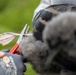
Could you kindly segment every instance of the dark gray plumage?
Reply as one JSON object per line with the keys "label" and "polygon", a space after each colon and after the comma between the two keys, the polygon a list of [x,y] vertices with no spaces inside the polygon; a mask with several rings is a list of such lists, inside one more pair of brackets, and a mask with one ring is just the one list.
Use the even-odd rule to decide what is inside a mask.
{"label": "dark gray plumage", "polygon": [[[21,43],[20,45],[20,49],[23,54],[28,60],[32,65],[35,71],[40,74],[45,75],[50,75],[54,73],[55,75],[55,73],[59,74],[61,73],[62,75],[61,71],[63,70],[71,72],[71,71],[74,72],[72,71],[76,72],[76,70],[74,69],[76,66],[76,60],[75,62],[76,58],[76,13],[74,12],[65,12],[67,13],[62,13],[58,16],[53,18],[52,20],[47,23],[45,28],[43,32],[43,41],[45,42],[37,41],[33,36],[33,35],[29,37],[26,39],[24,38]],[[68,75],[70,74],[66,74],[64,75]],[[67,65],[68,62],[68,67]],[[72,65],[73,64],[75,65]]]}
{"label": "dark gray plumage", "polygon": [[43,33],[43,37],[44,41],[46,41],[51,49],[52,50],[58,50],[62,48],[63,49],[66,51],[70,50],[68,51],[70,52],[68,53],[72,55],[72,53],[69,51],[72,51],[72,52],[75,51],[75,54],[74,53],[73,56],[75,55],[76,56],[76,12],[64,12],[66,13],[62,13],[58,16],[52,19],[53,20],[47,23]]}
{"label": "dark gray plumage", "polygon": [[21,51],[23,54],[33,66],[34,70],[38,73],[42,73],[42,74],[46,73],[45,63],[49,54],[50,54],[50,50],[49,50],[48,46],[40,41],[34,40],[36,39],[32,36],[30,37],[29,37],[26,39],[24,38],[21,43],[20,47]]}

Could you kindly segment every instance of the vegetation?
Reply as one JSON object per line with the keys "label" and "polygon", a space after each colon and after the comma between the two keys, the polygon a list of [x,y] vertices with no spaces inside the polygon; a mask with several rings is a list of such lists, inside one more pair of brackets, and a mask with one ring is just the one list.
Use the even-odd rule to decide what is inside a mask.
{"label": "vegetation", "polygon": [[[34,11],[34,10],[38,5],[40,1],[41,0],[0,0],[0,34],[6,32],[15,32],[20,33],[26,23],[30,25],[31,27],[30,31],[32,31],[32,19]],[[26,71],[25,75],[35,75],[35,72],[32,70],[30,65],[28,63],[27,66],[27,73]],[[12,46],[16,43],[17,37],[15,40],[8,45],[4,47],[1,45],[0,46],[0,50],[7,48],[8,49],[12,48]]]}

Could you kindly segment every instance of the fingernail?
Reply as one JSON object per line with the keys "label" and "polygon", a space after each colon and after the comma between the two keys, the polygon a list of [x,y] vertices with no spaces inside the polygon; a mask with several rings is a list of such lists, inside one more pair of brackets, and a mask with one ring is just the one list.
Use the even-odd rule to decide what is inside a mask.
{"label": "fingernail", "polygon": [[5,57],[5,53],[0,51],[0,57],[1,59],[4,55]]}

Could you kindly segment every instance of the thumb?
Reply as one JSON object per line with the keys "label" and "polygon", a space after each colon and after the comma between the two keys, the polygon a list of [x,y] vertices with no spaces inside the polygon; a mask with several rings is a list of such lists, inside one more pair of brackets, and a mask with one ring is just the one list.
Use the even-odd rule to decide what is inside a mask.
{"label": "thumb", "polygon": [[5,55],[5,53],[1,51],[0,52],[0,58],[4,57]]}

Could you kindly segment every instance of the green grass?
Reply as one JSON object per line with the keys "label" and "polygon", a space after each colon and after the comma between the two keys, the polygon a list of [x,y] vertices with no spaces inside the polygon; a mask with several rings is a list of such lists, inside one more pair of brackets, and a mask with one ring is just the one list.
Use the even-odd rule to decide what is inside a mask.
{"label": "green grass", "polygon": [[32,66],[30,64],[26,64],[27,70],[25,73],[25,75],[36,75],[35,71],[33,69],[32,71]]}
{"label": "green grass", "polygon": [[[20,33],[26,23],[29,25],[30,25],[31,29],[30,27],[30,31],[32,31],[32,19],[34,11],[35,7],[36,8],[40,1],[38,0],[0,0],[0,5],[1,3],[0,8],[0,34],[4,32],[15,32]],[[14,45],[10,43],[10,44],[5,47],[1,47],[0,45],[0,49],[7,48],[8,47],[9,48],[13,46]]]}
{"label": "green grass", "polygon": [[[40,1],[41,0],[0,0],[0,34],[6,32],[15,32],[20,33],[26,23],[28,23],[29,24],[31,28],[30,31],[32,31],[32,19],[34,11],[34,10],[38,5]],[[16,42],[17,40],[17,38],[14,40],[9,44],[3,47],[0,43],[0,50],[7,48],[5,49],[11,49]],[[26,70],[25,75],[35,75],[35,73],[33,69],[32,71],[32,66],[30,64],[26,64],[27,66],[27,72]]]}

